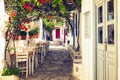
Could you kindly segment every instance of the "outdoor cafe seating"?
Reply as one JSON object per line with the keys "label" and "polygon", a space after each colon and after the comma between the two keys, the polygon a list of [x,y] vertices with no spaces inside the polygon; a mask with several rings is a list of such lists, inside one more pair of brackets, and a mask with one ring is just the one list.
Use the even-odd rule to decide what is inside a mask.
{"label": "outdoor cafe seating", "polygon": [[46,47],[47,49],[46,45],[47,46],[45,42],[43,43],[44,42],[40,42],[36,44],[34,43],[36,42],[29,42],[29,45],[27,40],[20,40],[15,42],[16,50],[16,67],[20,69],[21,75],[24,74],[25,74],[27,78],[28,76],[34,74],[35,69],[37,69],[38,65],[43,63],[44,62],[44,58],[46,55]]}

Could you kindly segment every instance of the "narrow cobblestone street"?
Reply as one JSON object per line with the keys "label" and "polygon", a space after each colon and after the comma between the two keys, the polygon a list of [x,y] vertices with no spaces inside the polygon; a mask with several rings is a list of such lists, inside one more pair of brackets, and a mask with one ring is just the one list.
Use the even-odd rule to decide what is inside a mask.
{"label": "narrow cobblestone street", "polygon": [[38,70],[37,68],[33,75],[28,77],[27,79],[22,79],[25,80],[75,80],[72,75],[72,65],[73,67],[72,61],[70,55],[67,50],[64,46],[50,46],[50,49],[46,56],[44,63],[41,65],[39,65]]}

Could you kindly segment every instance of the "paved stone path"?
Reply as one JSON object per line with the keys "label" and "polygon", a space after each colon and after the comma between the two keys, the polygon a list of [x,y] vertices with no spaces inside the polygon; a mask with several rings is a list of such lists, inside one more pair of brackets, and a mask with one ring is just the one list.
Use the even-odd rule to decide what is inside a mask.
{"label": "paved stone path", "polygon": [[75,80],[72,75],[72,65],[73,67],[72,62],[70,55],[66,49],[64,48],[66,47],[60,46],[51,46],[50,49],[51,50],[47,53],[44,64],[40,66],[39,67],[32,76],[30,76],[26,79],[24,78],[23,80]]}

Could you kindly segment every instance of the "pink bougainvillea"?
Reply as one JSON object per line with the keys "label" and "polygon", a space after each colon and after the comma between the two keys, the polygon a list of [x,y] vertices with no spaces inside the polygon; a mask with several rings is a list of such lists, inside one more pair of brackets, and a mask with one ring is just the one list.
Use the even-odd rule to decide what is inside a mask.
{"label": "pink bougainvillea", "polygon": [[50,0],[39,0],[37,1],[43,5],[46,3],[50,3],[52,1]]}
{"label": "pink bougainvillea", "polygon": [[23,24],[20,25],[20,30],[27,31],[29,29]]}
{"label": "pink bougainvillea", "polygon": [[51,19],[51,16],[48,16],[48,19]]}
{"label": "pink bougainvillea", "polygon": [[34,5],[30,2],[28,2],[24,4],[23,7],[24,9],[30,12],[34,9]]}
{"label": "pink bougainvillea", "polygon": [[11,11],[10,14],[11,17],[15,17],[17,14],[15,11]]}

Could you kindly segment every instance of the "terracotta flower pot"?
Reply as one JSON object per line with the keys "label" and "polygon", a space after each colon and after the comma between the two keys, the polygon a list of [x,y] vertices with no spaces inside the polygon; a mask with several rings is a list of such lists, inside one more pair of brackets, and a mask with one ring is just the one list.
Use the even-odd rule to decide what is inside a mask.
{"label": "terracotta flower pot", "polygon": [[34,36],[29,36],[29,39],[32,39],[33,37]]}
{"label": "terracotta flower pot", "polygon": [[38,34],[36,34],[35,33],[34,38],[38,38]]}
{"label": "terracotta flower pot", "polygon": [[13,40],[19,40],[19,37],[21,36],[17,35],[14,34],[12,37]]}
{"label": "terracotta flower pot", "polygon": [[26,36],[21,36],[21,40],[26,40]]}

